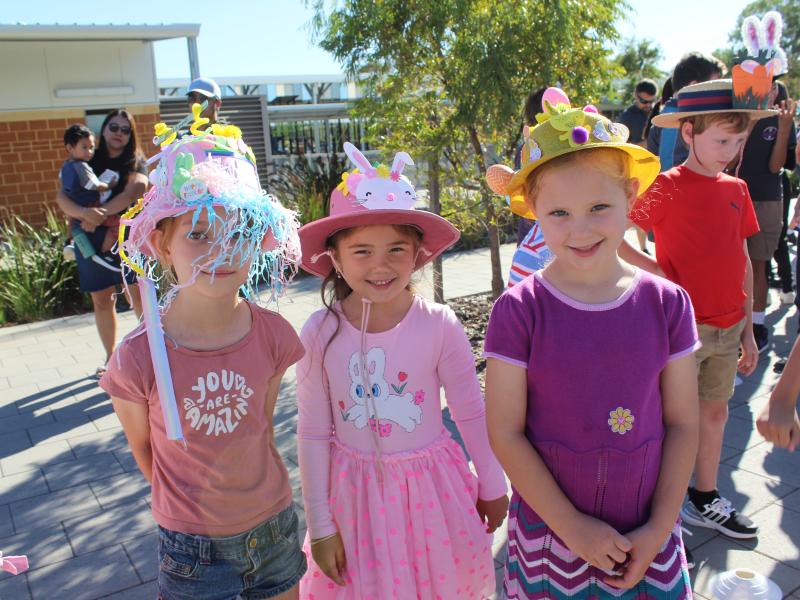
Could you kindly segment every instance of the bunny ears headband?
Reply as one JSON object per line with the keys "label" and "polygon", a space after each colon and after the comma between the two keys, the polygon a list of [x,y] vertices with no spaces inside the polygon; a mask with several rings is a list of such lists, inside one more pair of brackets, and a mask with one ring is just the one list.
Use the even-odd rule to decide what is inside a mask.
{"label": "bunny ears headband", "polygon": [[398,152],[395,156],[391,167],[384,165],[374,165],[351,143],[345,142],[343,150],[357,169],[342,174],[342,181],[331,193],[329,216],[307,224],[300,229],[299,234],[302,247],[302,269],[324,278],[331,272],[333,265],[328,252],[329,238],[337,232],[354,227],[373,225],[410,225],[418,229],[423,236],[415,268],[420,268],[443,252],[459,239],[460,232],[447,221],[434,213],[414,209],[417,197],[414,187],[402,173],[406,165],[415,165],[408,153]]}

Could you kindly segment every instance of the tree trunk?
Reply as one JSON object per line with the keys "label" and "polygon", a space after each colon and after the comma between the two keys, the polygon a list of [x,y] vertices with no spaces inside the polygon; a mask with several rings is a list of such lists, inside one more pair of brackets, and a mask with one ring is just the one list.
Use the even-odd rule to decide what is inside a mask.
{"label": "tree trunk", "polygon": [[483,197],[486,204],[486,219],[489,241],[491,268],[491,286],[493,299],[497,299],[502,294],[504,290],[503,278],[501,273],[502,269],[500,257],[500,251],[499,234],[496,222],[494,202],[491,197]]}
{"label": "tree trunk", "polygon": [[[429,190],[429,207],[432,212],[439,215],[441,211],[440,192],[440,170],[438,161],[438,157],[433,157],[429,162],[428,186]],[[433,261],[433,281],[434,301],[438,303],[444,303],[443,284],[442,257],[440,256]]]}
{"label": "tree trunk", "polygon": [[491,287],[493,299],[497,299],[504,291],[500,253],[499,234],[496,221],[494,204],[485,182],[486,167],[485,159],[477,130],[473,126],[468,127],[471,144],[476,155],[478,167],[484,190],[482,197],[486,207],[486,225],[489,239],[491,274]]}

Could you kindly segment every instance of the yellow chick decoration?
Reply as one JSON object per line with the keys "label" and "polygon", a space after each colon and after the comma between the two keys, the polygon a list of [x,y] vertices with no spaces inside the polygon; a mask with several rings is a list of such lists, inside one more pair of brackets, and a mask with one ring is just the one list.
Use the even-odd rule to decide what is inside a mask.
{"label": "yellow chick decoration", "polygon": [[191,110],[194,120],[190,128],[191,133],[196,136],[201,136],[204,132],[200,128],[204,126],[210,122],[210,119],[200,116],[203,109],[202,105],[198,103],[194,103],[191,108]]}
{"label": "yellow chick decoration", "polygon": [[154,126],[154,131],[155,135],[154,144],[158,145],[163,149],[174,141],[178,133],[161,121]]}

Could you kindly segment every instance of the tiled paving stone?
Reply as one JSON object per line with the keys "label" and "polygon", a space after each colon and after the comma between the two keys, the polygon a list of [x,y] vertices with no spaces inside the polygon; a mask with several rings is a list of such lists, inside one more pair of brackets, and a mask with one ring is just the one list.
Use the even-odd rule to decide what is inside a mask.
{"label": "tiled paving stone", "polygon": [[27,580],[28,574],[24,573],[16,576],[0,580],[0,599],[5,600],[31,600]]}
{"label": "tiled paving stone", "polygon": [[[771,578],[785,593],[800,587],[800,571],[789,566],[782,564],[767,556],[756,551],[750,550],[726,538],[718,537],[710,541],[696,552],[697,566],[694,576],[694,589],[703,596],[710,598],[709,583],[714,574],[737,568],[749,568]],[[699,556],[699,551],[703,551],[703,558]]]}
{"label": "tiled paving stone", "polygon": [[123,468],[111,452],[106,452],[83,457],[67,462],[48,466],[43,469],[44,475],[51,490],[55,491],[83,483],[97,481],[114,475],[123,473]]}
{"label": "tiled paving stone", "polygon": [[[28,556],[30,569],[36,569],[72,558],[74,554],[71,549],[63,528],[59,525],[24,532],[8,537],[0,537],[0,547],[5,555],[15,555],[24,554]],[[0,572],[0,579],[12,576],[8,573]]]}
{"label": "tiled paving stone", "polygon": [[140,499],[146,499],[150,493],[150,485],[139,472],[133,472],[116,475],[88,483],[101,506],[105,509]]}
{"label": "tiled paving stone", "polygon": [[142,499],[133,503],[96,513],[67,519],[63,523],[71,545],[76,555],[87,553],[111,545],[120,543],[152,533],[157,528],[149,507]]}
{"label": "tiled paving stone", "polygon": [[47,494],[50,490],[44,477],[40,471],[36,470],[7,476],[0,478],[0,504],[9,504],[22,499]]}
{"label": "tiled paving stone", "polygon": [[[73,460],[77,458],[66,441],[58,441],[50,443],[26,448],[0,459],[0,468],[4,476],[21,473]],[[27,433],[21,431],[20,433],[27,437]],[[4,455],[0,451],[0,456]]]}
{"label": "tiled paving stone", "polygon": [[27,429],[33,444],[39,444],[63,440],[82,434],[97,432],[97,429],[88,417],[84,416],[83,417],[73,418],[55,422]]}
{"label": "tiled paving stone", "polygon": [[35,499],[28,499],[15,502],[10,505],[13,522],[17,532],[27,531],[51,525],[55,526],[64,520],[75,516],[98,512],[102,509],[87,484],[82,484],[77,486],[35,497]]}
{"label": "tiled paving stone", "polygon": [[151,533],[133,539],[127,540],[122,544],[140,578],[144,581],[151,581],[157,578],[158,570],[158,533]]}
{"label": "tiled paving stone", "polygon": [[50,600],[58,598],[73,600],[91,600],[139,585],[141,581],[120,544],[27,572],[33,600]]}

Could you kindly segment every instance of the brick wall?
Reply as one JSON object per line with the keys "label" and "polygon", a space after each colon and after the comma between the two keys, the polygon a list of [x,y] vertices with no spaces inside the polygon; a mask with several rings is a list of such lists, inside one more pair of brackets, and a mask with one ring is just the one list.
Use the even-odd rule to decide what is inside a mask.
{"label": "brick wall", "polygon": [[[63,142],[63,131],[71,124],[84,121],[79,118],[42,118],[32,120],[0,121],[0,200],[0,218],[5,218],[9,212],[22,218],[32,224],[42,224],[45,220],[47,206],[57,211],[55,196],[59,186],[58,175],[63,162],[67,157]],[[154,124],[160,119],[158,114],[134,114],[139,145],[146,157],[152,156],[157,151],[152,142]]]}

